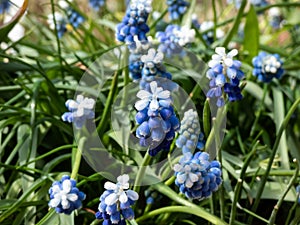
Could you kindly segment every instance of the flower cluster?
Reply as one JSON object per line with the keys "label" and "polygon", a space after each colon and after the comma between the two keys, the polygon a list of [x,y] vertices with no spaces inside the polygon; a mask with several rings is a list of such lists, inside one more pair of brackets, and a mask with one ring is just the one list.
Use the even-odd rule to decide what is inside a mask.
{"label": "flower cluster", "polygon": [[298,197],[297,202],[298,200],[298,204],[300,204],[300,186],[299,184],[296,188],[296,190]]}
{"label": "flower cluster", "polygon": [[152,81],[149,86],[150,86],[150,90],[141,90],[137,93],[137,97],[142,99],[136,102],[135,107],[138,111],[136,115],[136,121],[139,125],[136,131],[136,135],[140,140],[140,145],[146,147],[150,147],[149,152],[150,156],[155,156],[159,151],[164,150],[169,150],[171,142],[175,138],[175,133],[180,127],[179,121],[176,115],[172,106],[172,102],[169,90],[165,90],[161,87],[158,86],[156,81]]}
{"label": "flower cluster", "polygon": [[252,63],[254,67],[253,71],[253,75],[257,77],[259,81],[266,82],[266,83],[270,82],[274,78],[280,79],[284,72],[282,65],[283,64],[278,54],[269,54],[265,52],[260,52],[259,55],[253,58]]}
{"label": "flower cluster", "polygon": [[11,5],[9,0],[1,0],[0,3],[0,14],[3,14],[8,11]]}
{"label": "flower cluster", "polygon": [[217,161],[209,161],[209,154],[204,152],[198,152],[194,154],[188,152],[184,153],[178,164],[175,165],[174,168],[176,178],[175,183],[179,188],[180,192],[184,193],[187,198],[196,199],[200,200],[209,197],[213,192],[217,191],[222,182],[221,173],[221,164]]}
{"label": "flower cluster", "polygon": [[118,182],[115,184],[111,182],[106,182],[104,186],[106,190],[100,197],[100,203],[98,209],[99,210],[95,215],[97,219],[104,219],[103,224],[104,225],[116,224],[121,225],[126,224],[125,220],[130,220],[134,218],[134,213],[131,207],[139,197],[135,191],[129,190],[129,175],[125,174],[118,177],[117,180]]}
{"label": "flower cluster", "polygon": [[[200,31],[203,32],[204,32],[203,37],[203,39],[208,43],[206,44],[211,44],[215,41],[214,38],[214,32],[212,31],[205,32],[208,30],[214,27],[214,22],[212,21],[203,21],[200,25]],[[225,35],[224,31],[219,28],[217,28],[216,31],[216,38],[217,40],[222,39]]]}
{"label": "flower cluster", "polygon": [[71,214],[73,211],[82,207],[82,202],[85,198],[85,194],[79,190],[76,186],[76,182],[74,179],[70,179],[70,176],[64,175],[61,180],[62,181],[57,181],[53,182],[53,183],[49,190],[50,200],[48,206],[55,209],[57,213]]}
{"label": "flower cluster", "polygon": [[250,0],[250,3],[256,7],[263,7],[269,4],[268,1],[264,0]]}
{"label": "flower cluster", "polygon": [[194,42],[195,34],[195,30],[191,29],[190,29],[186,26],[181,27],[177,25],[168,25],[165,30],[164,32],[160,31],[156,33],[156,37],[159,41],[161,43],[158,48],[158,50],[166,54],[167,57],[171,57],[175,55],[176,54],[183,56],[184,54],[183,47],[190,43]]}
{"label": "flower cluster", "polygon": [[104,7],[105,1],[106,0],[89,0],[89,6],[93,9],[97,11],[99,11],[99,10],[103,5]]}
{"label": "flower cluster", "polygon": [[210,84],[209,82],[210,89],[206,94],[208,98],[217,98],[217,106],[222,107],[225,103],[223,95],[223,90],[227,96],[229,101],[234,101],[242,99],[241,91],[239,87],[240,80],[244,77],[244,73],[240,70],[241,62],[237,60],[231,59],[238,54],[238,50],[234,49],[227,54],[225,52],[225,48],[221,47],[217,47],[215,50],[216,54],[213,55],[211,61],[209,61],[208,65],[210,69],[208,70],[206,75],[209,80],[210,78]]}
{"label": "flower cluster", "polygon": [[283,17],[281,13],[279,8],[275,7],[274,7],[270,9],[269,9],[268,13],[268,17],[270,26],[274,29],[279,29],[282,25],[283,21],[284,23]]}
{"label": "flower cluster", "polygon": [[58,2],[60,7],[65,13],[65,15],[61,13],[57,12],[54,13],[54,17],[53,18],[53,14],[48,15],[48,17],[47,21],[49,25],[50,29],[54,30],[55,29],[55,25],[54,20],[55,18],[57,33],[58,37],[61,38],[68,30],[72,30],[73,28],[77,29],[81,23],[82,24],[84,21],[84,19],[82,15],[81,15],[70,6],[66,1],[62,0]]}
{"label": "flower cluster", "polygon": [[67,100],[65,104],[69,111],[71,111],[72,112],[67,112],[62,115],[62,120],[71,123],[73,122],[76,128],[81,128],[86,120],[89,119],[93,119],[95,115],[93,109],[95,104],[95,100],[91,98],[85,98],[81,95],[77,95],[76,101],[72,100],[71,99]]}
{"label": "flower cluster", "polygon": [[178,19],[186,12],[189,5],[189,2],[188,2],[184,0],[167,0],[166,2],[168,6],[168,8],[169,16],[170,20],[176,20]]}
{"label": "flower cluster", "polygon": [[141,60],[141,58],[143,55],[147,55],[148,51],[150,47],[150,42],[144,43],[140,42],[137,38],[137,36],[135,36],[134,40],[135,40],[134,44],[129,48],[130,53],[129,58],[129,74],[132,80],[133,79],[135,81],[140,79],[142,76],[142,70],[144,66],[144,64]]}
{"label": "flower cluster", "polygon": [[126,14],[121,23],[117,25],[116,32],[116,38],[118,41],[125,42],[125,43],[130,45],[130,44],[134,43],[134,36],[137,36],[139,41],[143,42],[147,42],[147,40],[146,33],[149,32],[149,28],[146,22],[148,18],[149,14],[152,10],[151,4],[153,0],[132,0],[130,4],[128,5],[127,9]]}
{"label": "flower cluster", "polygon": [[184,113],[184,117],[181,121],[181,126],[179,131],[179,135],[176,141],[176,146],[181,149],[183,154],[189,152],[191,152],[196,149],[198,143],[200,130],[200,126],[197,112],[192,109],[190,109]]}

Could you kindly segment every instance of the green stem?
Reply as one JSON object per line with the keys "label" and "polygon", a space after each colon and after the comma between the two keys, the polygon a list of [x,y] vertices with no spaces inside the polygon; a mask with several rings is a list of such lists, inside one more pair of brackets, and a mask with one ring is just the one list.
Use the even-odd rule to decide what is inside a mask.
{"label": "green stem", "polygon": [[225,47],[225,49],[231,40],[234,34],[237,32],[238,28],[238,27],[243,16],[243,12],[246,6],[247,2],[247,0],[243,0],[239,9],[237,16],[236,15],[235,20],[232,28],[227,35],[224,40],[221,46]]}
{"label": "green stem", "polygon": [[156,24],[163,19],[164,16],[168,13],[168,9],[166,9],[160,16],[158,19],[153,22],[150,26],[150,30],[153,30],[151,29],[155,28]]}
{"label": "green stem", "polygon": [[217,17],[216,4],[215,0],[212,1],[213,15],[213,19],[214,23],[213,32],[214,41],[217,40],[216,37],[216,33],[217,27],[216,29],[217,21]]}
{"label": "green stem", "polygon": [[284,119],[279,129],[275,142],[273,146],[271,155],[264,175],[261,180],[256,196],[255,201],[253,205],[252,210],[254,212],[256,211],[260,201],[261,196],[263,192],[264,187],[266,183],[276,154],[277,150],[281,137],[289,122],[292,115],[297,108],[300,103],[300,98],[298,98],[291,107]]}
{"label": "green stem", "polygon": [[116,71],[113,77],[112,83],[111,84],[111,88],[109,93],[108,96],[103,113],[102,114],[101,120],[97,128],[97,130],[100,136],[101,137],[106,127],[108,120],[108,118],[107,118],[110,111],[111,105],[112,105],[114,96],[117,88],[118,78],[119,71]]}
{"label": "green stem", "polygon": [[72,170],[71,177],[72,179],[76,179],[79,169],[81,161],[82,156],[81,152],[85,143],[86,139],[86,137],[82,137],[79,141],[78,147],[75,149],[76,153],[74,162]]}
{"label": "green stem", "polygon": [[[293,213],[294,213],[295,210],[298,204],[298,201],[296,200],[293,205],[289,211],[288,215],[286,219],[285,225],[289,225],[291,223],[289,223]],[[299,192],[296,197],[297,200],[299,197]]]}
{"label": "green stem", "polygon": [[294,163],[296,164],[296,169],[294,175],[291,179],[286,189],[282,195],[279,199],[276,205],[275,205],[269,220],[269,225],[273,225],[275,222],[276,216],[279,209],[284,200],[285,197],[292,186],[295,182],[298,176],[299,168],[299,167],[298,163],[296,159],[294,159]]}
{"label": "green stem", "polygon": [[264,105],[266,94],[268,91],[268,84],[264,84],[263,95],[263,96],[260,103],[257,115],[254,122],[250,132],[250,137],[252,137],[253,136],[260,117],[264,107]]}
{"label": "green stem", "polygon": [[142,180],[143,176],[144,177],[146,169],[150,162],[152,158],[149,154],[148,151],[147,151],[143,159],[143,161],[140,167],[139,168],[134,185],[134,191],[139,192],[140,187]]}
{"label": "green stem", "polygon": [[[178,193],[177,193],[167,186],[162,183],[158,183],[158,184],[153,185],[153,188],[161,193],[165,195],[174,201],[178,203],[187,207],[188,207],[189,211],[188,213],[192,213],[191,210],[193,210],[193,212],[197,212],[197,216],[198,216],[214,224],[223,225],[227,225],[227,223],[222,220],[214,215],[208,212],[202,208],[187,200],[179,196]],[[139,217],[137,220],[138,221]]]}
{"label": "green stem", "polygon": [[230,220],[229,224],[232,225],[233,225],[235,221],[236,211],[237,205],[239,200],[241,196],[241,192],[243,183],[243,179],[245,176],[246,169],[247,169],[256,151],[256,148],[259,143],[258,140],[253,147],[251,152],[250,152],[245,160],[243,167],[240,174],[240,179],[238,179],[238,182],[235,188],[234,195],[234,202],[233,200],[230,216]]}

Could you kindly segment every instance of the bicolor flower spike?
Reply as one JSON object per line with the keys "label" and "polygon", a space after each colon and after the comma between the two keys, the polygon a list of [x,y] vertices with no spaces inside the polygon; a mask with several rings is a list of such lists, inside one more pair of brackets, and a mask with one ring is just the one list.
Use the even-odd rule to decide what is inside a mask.
{"label": "bicolor flower spike", "polygon": [[136,102],[135,107],[138,111],[136,115],[136,121],[139,126],[136,131],[136,135],[140,140],[140,145],[144,147],[150,147],[149,154],[154,157],[159,151],[164,150],[168,151],[170,147],[171,142],[175,136],[175,132],[179,130],[180,125],[173,108],[172,103],[171,95],[169,90],[166,90],[161,87],[158,87],[158,81],[152,81],[149,85],[151,90],[141,90],[137,93],[137,97],[141,99]]}
{"label": "bicolor flower spike", "polygon": [[[214,37],[214,33],[213,31],[209,31],[207,32],[206,31],[214,27],[214,22],[212,21],[203,21],[200,25],[200,31],[202,32],[206,32],[206,33],[203,34],[203,38],[206,42],[207,44],[211,44],[215,41]],[[216,30],[216,39],[218,40],[222,39],[225,35],[224,31],[222,29],[218,28]]]}
{"label": "bicolor flower spike", "polygon": [[195,36],[195,30],[191,29],[186,26],[181,27],[177,25],[168,25],[165,30],[164,32],[160,31],[156,33],[156,38],[159,40],[160,44],[158,48],[158,50],[166,54],[167,57],[171,57],[175,55],[179,55],[183,56],[185,53],[183,49],[183,47],[190,43],[194,42]]}
{"label": "bicolor flower spike", "polygon": [[4,14],[5,12],[9,11],[11,4],[9,0],[1,0],[0,3],[0,14]]}
{"label": "bicolor flower spike", "polygon": [[217,161],[209,161],[209,154],[204,152],[198,152],[193,155],[191,152],[185,152],[177,165],[176,163],[173,169],[174,169],[176,178],[175,183],[179,188],[180,192],[185,194],[187,198],[201,200],[210,197],[213,192],[217,191],[222,182],[221,173],[221,164]]}
{"label": "bicolor flower spike", "polygon": [[206,75],[210,82],[209,84],[210,88],[206,95],[209,98],[217,98],[217,103],[216,103],[218,107],[222,107],[225,103],[224,95],[225,96],[227,95],[229,101],[233,102],[234,101],[242,99],[241,91],[239,87],[240,80],[244,77],[244,73],[240,70],[241,62],[237,60],[233,60],[233,57],[237,55],[238,51],[235,49],[231,50],[227,55],[224,47],[217,47],[215,50],[216,54],[213,55],[211,61],[209,61],[208,65],[210,69],[207,71]]}
{"label": "bicolor flower spike", "polygon": [[121,23],[118,24],[116,30],[116,39],[121,42],[125,42],[126,44],[130,45],[134,43],[134,37],[137,36],[139,41],[143,42],[147,42],[146,32],[147,33],[148,33],[150,29],[146,23],[148,18],[149,14],[152,10],[151,3],[152,5],[152,0],[131,0],[131,1],[127,8],[126,14]]}
{"label": "bicolor flower spike", "polygon": [[117,183],[107,182],[103,185],[106,190],[100,197],[100,203],[98,209],[99,210],[95,215],[97,219],[104,219],[103,225],[116,224],[121,225],[126,224],[125,220],[130,220],[134,218],[134,213],[131,207],[139,197],[138,193],[129,189],[129,176],[126,174],[117,177]]}
{"label": "bicolor flower spike", "polygon": [[99,11],[101,7],[103,7],[105,4],[105,0],[89,0],[89,6],[96,11]]}
{"label": "bicolor flower spike", "polygon": [[179,135],[176,141],[176,146],[181,149],[183,154],[185,153],[194,151],[197,148],[200,131],[200,126],[197,112],[192,109],[190,109],[184,113],[184,116],[181,122],[181,126],[179,131]]}
{"label": "bicolor flower spike", "polygon": [[299,184],[296,188],[297,195],[298,197],[297,201],[300,206],[300,186]]}
{"label": "bicolor flower spike", "polygon": [[269,54],[265,52],[260,52],[259,55],[253,58],[252,63],[254,67],[253,71],[253,75],[257,77],[259,81],[263,82],[268,83],[274,78],[280,79],[283,75],[284,71],[282,67],[283,63],[280,58],[281,57],[277,54]]}
{"label": "bicolor flower spike", "polygon": [[76,182],[74,179],[70,179],[70,176],[64,175],[61,180],[62,181],[57,181],[53,182],[53,183],[49,190],[50,200],[48,204],[50,208],[55,208],[56,212],[58,213],[71,214],[74,210],[79,209],[82,207],[82,202],[85,198],[87,196],[76,187]]}
{"label": "bicolor flower spike", "polygon": [[189,5],[189,2],[188,2],[184,0],[167,0],[166,2],[168,6],[168,8],[169,16],[170,20],[176,20],[178,19],[186,12]]}
{"label": "bicolor flower spike", "polygon": [[85,97],[81,95],[77,95],[76,99],[75,101],[70,99],[66,101],[66,106],[70,112],[67,112],[62,115],[62,120],[71,123],[73,122],[76,128],[81,128],[84,124],[87,119],[93,119],[95,116],[93,109],[95,105],[95,100],[91,98],[85,98]]}

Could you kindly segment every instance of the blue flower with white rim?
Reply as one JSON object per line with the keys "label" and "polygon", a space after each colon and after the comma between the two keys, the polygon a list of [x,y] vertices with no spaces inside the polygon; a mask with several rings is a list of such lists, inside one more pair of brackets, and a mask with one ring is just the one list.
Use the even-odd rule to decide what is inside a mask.
{"label": "blue flower with white rim", "polygon": [[126,174],[117,177],[117,183],[107,182],[103,185],[106,190],[100,197],[100,203],[98,208],[99,212],[96,213],[96,219],[104,219],[103,224],[126,224],[124,220],[130,220],[134,218],[134,213],[131,207],[139,197],[138,193],[129,189],[129,176]]}
{"label": "blue flower with white rim", "polygon": [[50,208],[55,208],[56,212],[58,213],[71,214],[74,210],[79,209],[82,207],[82,202],[85,198],[85,194],[79,190],[76,186],[76,182],[74,179],[70,179],[70,176],[64,175],[61,180],[62,181],[57,181],[53,182],[53,183],[49,190],[50,198],[50,200],[48,204]]}
{"label": "blue flower with white rim", "polygon": [[93,9],[97,11],[99,11],[100,8],[105,5],[105,0],[89,0],[89,6]]}
{"label": "blue flower with white rim", "polygon": [[239,81],[244,77],[244,73],[240,70],[241,62],[237,60],[233,60],[233,57],[237,55],[238,51],[235,49],[231,50],[227,55],[224,47],[218,47],[214,50],[217,54],[212,55],[212,60],[209,61],[208,66],[211,68],[207,71],[206,76],[210,81],[209,85],[210,89],[206,95],[209,98],[217,98],[217,106],[222,107],[225,103],[223,93],[228,95],[228,100],[231,101],[241,100],[242,98],[241,91],[239,87]]}
{"label": "blue flower with white rim", "polygon": [[176,20],[178,19],[186,12],[189,5],[189,2],[188,2],[184,0],[167,0],[166,2],[168,6],[168,8],[169,16],[170,20]]}
{"label": "blue flower with white rim", "polygon": [[139,126],[137,127],[136,131],[136,135],[140,140],[140,145],[144,147],[149,147],[149,155],[154,156],[163,149],[167,151],[170,149],[170,145],[175,136],[175,132],[180,129],[180,124],[174,111],[172,104],[171,94],[169,90],[166,90],[161,87],[158,87],[158,83],[160,80],[157,81],[152,81],[149,85],[151,90],[141,90],[137,93],[137,97],[141,99],[136,102],[135,107],[138,111],[136,115],[136,121]]}
{"label": "blue flower with white rim", "polygon": [[0,14],[3,14],[9,11],[11,4],[9,0],[1,0],[0,3]]}
{"label": "blue flower with white rim", "polygon": [[253,58],[252,63],[254,67],[252,74],[258,78],[258,80],[267,83],[271,82],[273,78],[275,78],[280,79],[284,73],[284,69],[282,67],[283,63],[280,58],[281,57],[277,54],[269,54],[265,52],[260,52],[257,56]]}
{"label": "blue flower with white rim", "polygon": [[[67,31],[67,18],[60,13],[59,12],[55,12],[54,15],[56,23],[57,33],[59,38],[61,38]],[[53,14],[49,14],[48,16],[47,23],[48,23],[51,30],[55,30],[55,26],[53,16]]]}
{"label": "blue flower with white rim", "polygon": [[[201,32],[205,32],[203,35],[203,39],[205,40],[207,44],[211,44],[215,41],[214,39],[214,35],[213,31],[208,31],[207,33],[206,31],[214,27],[214,22],[212,21],[204,21],[200,24],[200,28],[199,28]],[[218,40],[222,39],[225,35],[224,31],[222,29],[218,28],[216,30],[216,39]]]}
{"label": "blue flower with white rim", "polygon": [[152,10],[152,0],[132,0],[128,6],[127,7],[126,14],[123,19],[122,22],[117,25],[116,30],[116,39],[121,42],[125,42],[126,44],[130,45],[134,43],[134,37],[137,36],[139,41],[143,42],[147,42],[148,40],[146,36],[146,33],[150,30],[147,24],[146,24],[149,14]]}
{"label": "blue flower with white rim", "polygon": [[183,47],[190,43],[194,42],[195,36],[195,30],[190,28],[186,26],[180,27],[181,26],[171,24],[167,26],[164,32],[160,31],[156,33],[156,37],[160,43],[158,50],[166,54],[167,57],[171,57],[175,55],[177,55],[184,56],[185,54]]}
{"label": "blue flower with white rim", "polygon": [[95,116],[93,109],[95,105],[95,100],[91,98],[86,98],[82,95],[77,95],[76,99],[75,101],[71,99],[67,100],[65,104],[69,111],[71,111],[72,112],[67,112],[62,115],[62,120],[71,123],[73,122],[76,128],[81,128],[84,124],[87,119],[93,119]]}
{"label": "blue flower with white rim", "polygon": [[193,155],[192,153],[186,151],[180,159],[178,164],[175,164],[174,168],[176,178],[175,183],[179,188],[180,192],[184,193],[187,198],[200,200],[211,196],[212,192],[217,191],[222,182],[221,173],[222,175],[220,162],[213,160],[215,161],[209,161],[209,154],[204,152],[198,152]]}

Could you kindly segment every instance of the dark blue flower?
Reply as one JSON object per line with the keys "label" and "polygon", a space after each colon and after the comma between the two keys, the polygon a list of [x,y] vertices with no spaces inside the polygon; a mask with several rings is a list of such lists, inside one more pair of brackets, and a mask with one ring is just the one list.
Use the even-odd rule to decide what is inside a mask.
{"label": "dark blue flower", "polygon": [[182,0],[167,0],[166,2],[168,6],[168,8],[169,16],[170,20],[176,20],[178,19],[186,12],[189,5],[189,2]]}
{"label": "dark blue flower", "polygon": [[269,4],[268,1],[264,0],[250,0],[250,3],[256,7],[263,7],[268,5]]}
{"label": "dark blue flower", "polygon": [[147,34],[150,30],[146,22],[150,13],[152,9],[151,4],[151,0],[132,0],[128,6],[127,9],[126,14],[121,23],[118,24],[116,30],[116,39],[127,44],[131,45],[134,41],[134,37],[137,36],[137,39],[142,42],[147,42],[146,32]]}
{"label": "dark blue flower", "polygon": [[181,121],[181,126],[179,131],[179,135],[176,141],[176,146],[181,149],[182,149],[182,153],[184,153],[191,152],[197,148],[199,138],[200,130],[200,126],[197,112],[191,109],[184,113],[184,117]]}
{"label": "dark blue flower", "polygon": [[217,107],[222,107],[225,103],[224,94],[226,94],[230,102],[242,99],[241,90],[239,87],[240,80],[244,78],[244,73],[240,70],[241,62],[237,60],[233,60],[233,57],[238,54],[238,50],[234,49],[227,54],[225,52],[225,48],[221,47],[217,47],[215,51],[217,54],[212,55],[212,60],[208,63],[209,69],[206,74],[207,78],[210,79],[209,84],[210,88],[206,95],[209,98],[217,98]]}
{"label": "dark blue flower", "polygon": [[8,11],[11,5],[10,1],[8,0],[0,0],[0,14],[3,14]]}
{"label": "dark blue flower", "polygon": [[71,8],[70,7],[67,11],[68,22],[72,27],[76,29],[77,27],[78,29],[79,25],[83,23],[85,19],[84,18],[82,15],[73,9]]}
{"label": "dark blue flower", "polygon": [[177,25],[168,25],[165,30],[164,32],[160,31],[156,33],[156,37],[160,43],[158,50],[164,53],[167,57],[171,57],[175,55],[178,55],[183,56],[185,53],[183,49],[183,47],[187,45],[188,44],[193,42],[195,37],[195,30],[191,29],[190,29],[186,26],[181,27]]}
{"label": "dark blue flower", "polygon": [[[56,23],[57,34],[60,39],[67,31],[67,18],[62,15],[61,13],[55,12],[54,15]],[[55,26],[53,16],[53,14],[49,14],[51,15],[48,15],[48,19],[47,21],[49,25],[50,29],[55,30]]]}
{"label": "dark blue flower", "polygon": [[105,1],[106,0],[89,0],[89,6],[93,9],[97,11],[99,11],[99,10],[103,5],[104,7]]}
{"label": "dark blue flower", "polygon": [[196,199],[200,200],[211,196],[212,192],[217,191],[222,182],[221,173],[221,164],[217,161],[209,161],[209,154],[204,152],[198,152],[194,154],[188,152],[184,153],[178,164],[175,165],[174,168],[176,178],[175,183],[179,188],[180,192],[184,193],[187,198]]}
{"label": "dark blue flower", "polygon": [[[206,31],[213,28],[214,26],[214,22],[212,21],[203,21],[200,25],[200,31],[203,32],[204,32],[203,37],[207,44],[211,44],[215,41],[214,36],[214,32],[212,31]],[[216,30],[216,39],[218,40],[222,39],[225,35],[225,34],[222,29],[218,28]]]}
{"label": "dark blue flower", "polygon": [[66,101],[66,106],[70,112],[67,112],[62,115],[62,120],[71,123],[73,122],[76,128],[81,128],[84,124],[84,122],[88,119],[93,119],[95,115],[93,109],[95,104],[95,100],[91,98],[83,98],[85,97],[81,95],[77,95],[76,101],[70,99]]}
{"label": "dark blue flower", "polygon": [[58,213],[71,214],[73,211],[82,207],[82,202],[85,198],[85,194],[79,190],[76,186],[76,182],[74,179],[70,179],[70,176],[64,175],[61,180],[62,181],[57,181],[53,182],[53,183],[49,190],[50,199],[49,204],[48,202],[49,207],[55,208],[56,212]]}
{"label": "dark blue flower", "polygon": [[284,71],[282,67],[283,64],[278,54],[269,54],[265,52],[260,52],[259,55],[253,58],[252,63],[254,67],[252,74],[258,78],[258,80],[264,82],[269,83],[274,78],[280,79],[284,72]]}
{"label": "dark blue flower", "polygon": [[129,190],[129,176],[125,174],[118,177],[117,180],[118,182],[115,184],[111,182],[106,182],[104,186],[106,190],[100,197],[100,203],[98,208],[99,212],[96,213],[95,216],[98,219],[104,219],[103,224],[117,224],[121,225],[126,224],[125,220],[130,220],[134,218],[134,213],[131,207],[139,197],[135,191]]}

